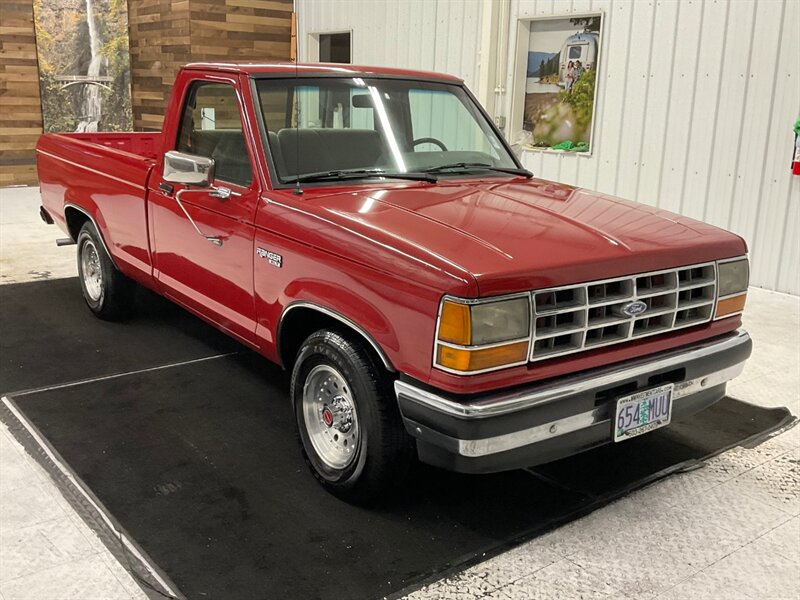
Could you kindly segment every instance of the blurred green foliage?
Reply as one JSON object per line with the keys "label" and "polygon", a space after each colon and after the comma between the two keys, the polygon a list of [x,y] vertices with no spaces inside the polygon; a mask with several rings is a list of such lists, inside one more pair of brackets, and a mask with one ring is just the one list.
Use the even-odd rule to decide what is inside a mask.
{"label": "blurred green foliage", "polygon": [[593,107],[596,76],[596,71],[594,70],[585,71],[577,81],[573,85],[571,90],[563,90],[559,91],[559,100],[571,106],[577,121],[577,125],[580,130],[586,130],[591,124],[593,113]]}

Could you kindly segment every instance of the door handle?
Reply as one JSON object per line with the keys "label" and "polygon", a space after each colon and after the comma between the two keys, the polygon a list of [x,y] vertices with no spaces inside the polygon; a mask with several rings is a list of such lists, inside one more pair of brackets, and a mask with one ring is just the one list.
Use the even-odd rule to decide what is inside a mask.
{"label": "door handle", "polygon": [[[200,192],[205,193],[210,193],[206,190],[200,189],[194,190],[185,188],[178,191],[174,198],[178,205],[181,209],[198,234],[208,241],[216,246],[221,246],[223,242],[220,237],[207,235],[201,231],[180,200],[180,195],[188,193],[196,193]],[[211,193],[217,190],[227,188],[215,188]],[[230,190],[228,190],[228,194],[226,198],[230,195]]]}
{"label": "door handle", "polygon": [[224,200],[228,199],[233,193],[231,189],[224,187],[216,187],[209,192],[210,196]]}

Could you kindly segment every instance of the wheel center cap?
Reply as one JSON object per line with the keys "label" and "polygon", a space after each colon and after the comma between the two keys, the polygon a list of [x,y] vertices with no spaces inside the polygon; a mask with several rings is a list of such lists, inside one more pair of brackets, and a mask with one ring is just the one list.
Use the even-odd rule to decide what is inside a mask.
{"label": "wheel center cap", "polygon": [[353,411],[352,406],[348,400],[343,396],[335,396],[330,403],[324,406],[321,415],[324,424],[330,428],[332,427],[343,433],[347,432],[351,429],[353,422]]}
{"label": "wheel center cap", "polygon": [[329,407],[326,406],[322,412],[322,419],[325,425],[330,428],[333,424],[334,419],[333,414]]}

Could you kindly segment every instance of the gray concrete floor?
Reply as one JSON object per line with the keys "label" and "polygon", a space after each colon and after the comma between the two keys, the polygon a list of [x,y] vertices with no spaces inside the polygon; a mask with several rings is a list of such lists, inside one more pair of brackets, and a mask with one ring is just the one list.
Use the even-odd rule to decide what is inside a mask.
{"label": "gray concrete floor", "polygon": [[[800,427],[795,427],[752,449],[736,448],[708,461],[704,468],[665,479],[553,532],[410,595],[410,600],[537,599],[561,598],[766,599],[800,599]],[[21,448],[4,427],[0,431],[0,600],[35,599],[104,599],[145,598],[141,590],[63,498],[46,473]],[[744,320],[756,346],[743,374],[728,386],[731,397],[766,406],[788,406],[795,416],[800,414],[800,298],[751,288]],[[34,188],[0,189],[0,282],[11,283],[76,275],[74,247],[57,248],[53,241],[63,234],[38,220],[38,191]]]}

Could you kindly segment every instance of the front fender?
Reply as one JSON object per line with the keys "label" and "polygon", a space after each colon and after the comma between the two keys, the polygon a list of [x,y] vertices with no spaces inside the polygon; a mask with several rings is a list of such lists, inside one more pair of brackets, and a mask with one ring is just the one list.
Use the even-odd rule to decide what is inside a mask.
{"label": "front fender", "polygon": [[280,339],[280,325],[288,312],[303,306],[318,310],[350,326],[362,335],[374,348],[387,368],[394,370],[389,354],[396,354],[400,349],[400,343],[394,327],[387,316],[374,304],[352,290],[339,285],[316,280],[296,280],[289,285],[285,291],[284,307],[278,326],[278,339]]}
{"label": "front fender", "polygon": [[374,350],[387,370],[394,372],[395,368],[381,346],[375,340],[370,334],[359,325],[351,319],[333,310],[312,302],[302,301],[296,301],[287,306],[284,310],[279,321],[277,338],[278,342],[278,354],[281,355],[282,349],[280,344],[281,336],[281,327],[292,310],[299,309],[306,309],[315,311],[342,323],[359,334]]}

